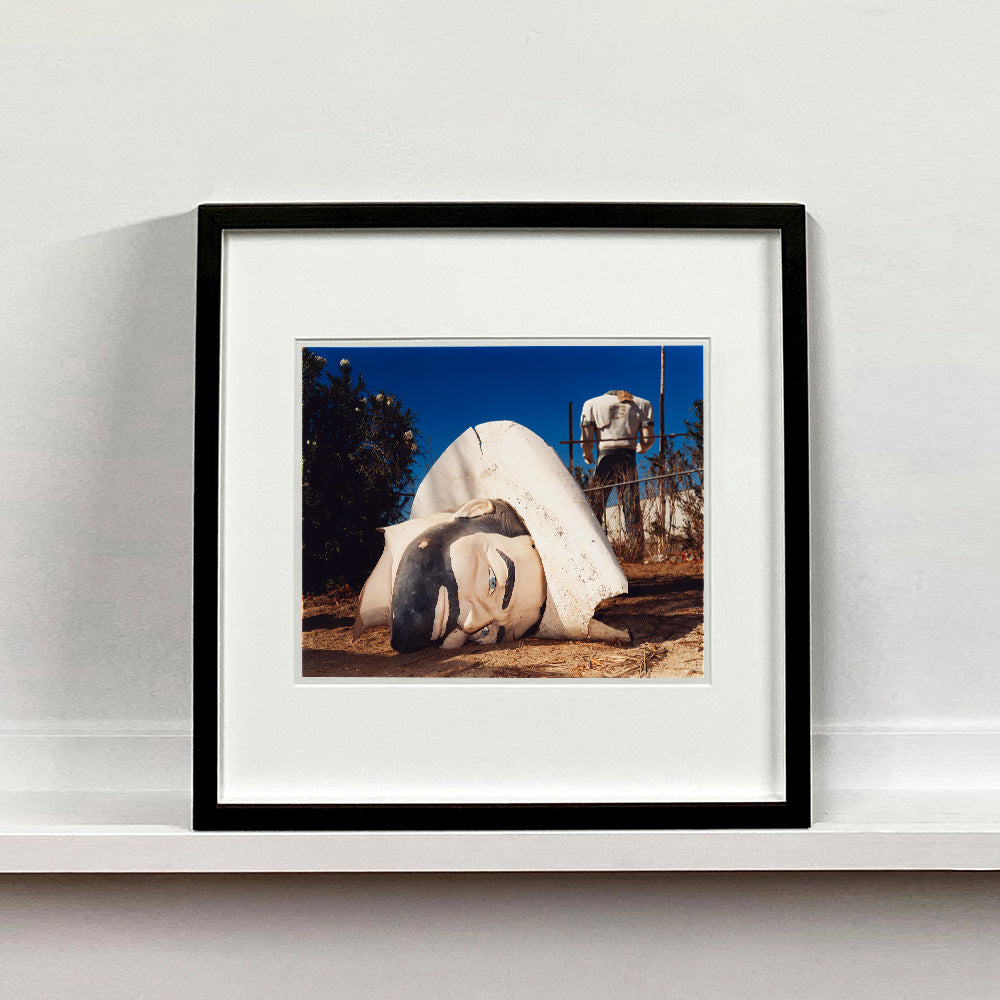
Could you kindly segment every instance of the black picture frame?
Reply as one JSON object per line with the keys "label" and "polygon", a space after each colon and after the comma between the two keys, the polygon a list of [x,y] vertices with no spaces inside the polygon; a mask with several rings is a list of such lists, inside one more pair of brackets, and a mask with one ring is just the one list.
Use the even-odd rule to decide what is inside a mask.
{"label": "black picture frame", "polygon": [[[806,211],[801,204],[565,203],[354,203],[350,204],[212,204],[200,206],[198,216],[193,614],[194,664],[193,827],[197,830],[351,831],[606,830],[801,828],[810,826],[811,803],[809,654],[810,650],[806,237]],[[545,230],[667,230],[770,231],[780,234],[784,513],[784,707],[785,799],[779,802],[656,802],[448,804],[221,804],[219,793],[219,505],[221,332],[223,244],[226,233],[235,230],[365,229],[388,231],[452,229]]]}

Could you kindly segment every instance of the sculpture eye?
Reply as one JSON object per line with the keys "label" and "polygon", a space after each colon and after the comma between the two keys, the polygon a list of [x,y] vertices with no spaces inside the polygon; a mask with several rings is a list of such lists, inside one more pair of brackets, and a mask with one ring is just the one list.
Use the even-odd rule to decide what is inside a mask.
{"label": "sculpture eye", "polygon": [[492,644],[499,640],[494,634],[493,624],[486,626],[482,629],[471,635],[471,640],[475,643],[482,645]]}
{"label": "sculpture eye", "polygon": [[496,577],[494,571],[490,567],[489,574],[489,594],[492,595],[496,588],[497,582]]}

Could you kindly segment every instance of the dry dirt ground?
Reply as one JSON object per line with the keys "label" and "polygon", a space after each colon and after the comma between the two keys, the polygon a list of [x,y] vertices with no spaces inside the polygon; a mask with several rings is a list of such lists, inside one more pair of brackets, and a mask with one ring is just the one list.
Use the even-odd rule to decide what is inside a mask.
{"label": "dry dirt ground", "polygon": [[612,644],[583,641],[562,641],[530,638],[494,646],[481,646],[471,643],[453,652],[434,647],[403,655],[390,649],[388,627],[374,627],[354,642],[351,637],[358,596],[345,587],[326,596],[306,598],[303,603],[303,675],[309,677],[612,678],[635,677],[690,678],[703,676],[703,565],[702,561],[623,566],[629,581],[629,594],[603,602],[596,617],[620,629],[628,629],[633,638],[632,644]]}

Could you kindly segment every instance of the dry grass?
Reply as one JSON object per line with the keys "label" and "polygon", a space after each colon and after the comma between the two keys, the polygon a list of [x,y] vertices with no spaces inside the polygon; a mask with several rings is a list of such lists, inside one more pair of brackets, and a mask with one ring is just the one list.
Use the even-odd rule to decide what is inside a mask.
{"label": "dry grass", "polygon": [[433,646],[410,654],[398,654],[390,648],[387,627],[374,628],[354,642],[351,637],[358,596],[347,587],[303,601],[303,673],[307,677],[569,678],[613,678],[654,677],[695,678],[703,676],[704,644],[703,619],[703,564],[700,560],[623,566],[629,581],[629,594],[603,602],[596,616],[608,624],[629,631],[633,640],[630,645],[535,639],[484,647],[469,643],[459,650],[445,651]]}

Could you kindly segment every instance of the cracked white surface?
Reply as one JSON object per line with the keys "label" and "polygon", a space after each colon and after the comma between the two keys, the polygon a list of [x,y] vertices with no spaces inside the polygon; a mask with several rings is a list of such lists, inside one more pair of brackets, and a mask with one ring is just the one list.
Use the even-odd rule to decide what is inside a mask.
{"label": "cracked white surface", "polygon": [[511,504],[523,519],[537,547],[545,569],[548,597],[538,636],[549,638],[586,638],[594,610],[601,601],[628,591],[627,581],[610,546],[583,493],[554,451],[532,431],[512,421],[494,421],[469,428],[439,457],[420,484],[412,506],[411,518],[453,509],[475,497],[499,498]]}

